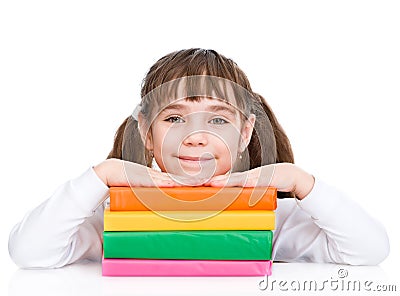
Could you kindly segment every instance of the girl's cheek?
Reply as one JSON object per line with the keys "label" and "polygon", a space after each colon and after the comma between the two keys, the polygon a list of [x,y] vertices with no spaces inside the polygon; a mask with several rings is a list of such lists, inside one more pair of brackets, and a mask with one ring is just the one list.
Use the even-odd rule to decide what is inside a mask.
{"label": "girl's cheek", "polygon": [[184,136],[181,131],[175,130],[176,131],[168,130],[170,131],[166,132],[159,142],[160,142],[160,148],[165,152],[171,153],[178,154],[180,148],[185,137]]}
{"label": "girl's cheek", "polygon": [[214,143],[218,143],[218,147],[220,151],[224,151],[224,154],[228,154],[232,157],[236,155],[238,150],[240,137],[238,133],[234,130],[218,134],[218,138],[216,139],[215,139]]}

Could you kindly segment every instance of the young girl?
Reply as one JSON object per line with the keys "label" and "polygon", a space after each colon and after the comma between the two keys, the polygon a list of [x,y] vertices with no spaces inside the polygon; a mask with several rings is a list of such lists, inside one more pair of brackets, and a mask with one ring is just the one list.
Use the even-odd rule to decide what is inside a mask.
{"label": "young girl", "polygon": [[252,91],[246,76],[233,61],[212,50],[190,49],[174,52],[163,57],[151,67],[143,82],[141,93],[142,101],[133,114],[128,116],[116,132],[114,145],[107,159],[59,187],[52,196],[28,214],[11,231],[9,241],[9,253],[16,264],[24,268],[51,268],[60,267],[86,259],[100,261],[102,254],[103,212],[110,186],[165,186],[200,185],[221,187],[226,186],[274,186],[279,190],[273,245],[273,260],[291,262],[327,262],[360,265],[376,265],[388,256],[389,244],[385,229],[359,206],[339,191],[295,165],[289,140],[264,98]]}

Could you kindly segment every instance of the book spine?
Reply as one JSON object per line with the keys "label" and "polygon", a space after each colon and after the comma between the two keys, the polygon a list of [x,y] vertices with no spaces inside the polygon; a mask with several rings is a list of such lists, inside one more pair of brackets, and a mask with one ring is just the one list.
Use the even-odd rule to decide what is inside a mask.
{"label": "book spine", "polygon": [[149,232],[145,231],[141,232],[104,232],[104,258],[125,258],[148,259],[182,259],[205,260],[270,260],[272,249],[272,231],[239,231],[177,231]]}
{"label": "book spine", "polygon": [[160,212],[156,213],[151,211],[111,211],[107,207],[104,212],[104,231],[153,231],[176,230],[273,230],[275,227],[275,212],[271,211],[226,211],[211,213],[213,212],[193,211]]}
{"label": "book spine", "polygon": [[133,259],[114,259],[102,258],[102,275],[105,276],[263,276],[272,274],[272,261],[230,261],[226,260],[222,261],[216,260],[159,260]]}
{"label": "book spine", "polygon": [[111,211],[146,211],[150,210],[159,211],[176,211],[187,210],[192,211],[199,210],[203,211],[222,210],[276,210],[276,205],[277,193],[276,188],[271,187],[265,188],[224,188],[222,189],[205,187],[197,188],[151,188],[110,187],[110,207]]}

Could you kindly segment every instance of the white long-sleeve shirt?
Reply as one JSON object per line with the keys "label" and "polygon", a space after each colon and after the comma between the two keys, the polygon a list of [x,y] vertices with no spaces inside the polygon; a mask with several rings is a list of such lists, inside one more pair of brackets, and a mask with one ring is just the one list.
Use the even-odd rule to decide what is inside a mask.
{"label": "white long-sleeve shirt", "polygon": [[[389,252],[389,240],[384,227],[370,216],[357,204],[340,192],[316,178],[312,191],[303,200],[291,199],[278,199],[276,214],[276,227],[274,231],[272,257],[274,261],[297,262],[320,262],[359,265],[377,265],[386,258]],[[80,176],[67,182],[59,187],[52,196],[26,215],[11,231],[9,239],[9,253],[14,262],[22,268],[56,268],[86,259],[100,261],[102,256],[103,213],[106,199],[109,195],[109,188],[102,182],[93,169],[90,168]]]}

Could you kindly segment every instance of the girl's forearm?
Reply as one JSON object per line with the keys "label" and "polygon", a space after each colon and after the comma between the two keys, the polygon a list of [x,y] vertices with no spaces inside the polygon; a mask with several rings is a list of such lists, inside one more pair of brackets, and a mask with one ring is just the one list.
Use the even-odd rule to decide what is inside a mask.
{"label": "girl's forearm", "polygon": [[293,173],[295,177],[294,178],[295,182],[294,183],[294,189],[293,191],[298,199],[301,200],[305,198],[311,191],[314,185],[315,181],[315,180],[314,176],[308,173],[297,166],[293,166]]}
{"label": "girl's forearm", "polygon": [[123,172],[122,167],[123,165],[122,160],[116,159],[108,159],[93,167],[93,169],[97,175],[103,182],[106,186],[111,186],[111,184],[120,183],[121,183],[122,174]]}

